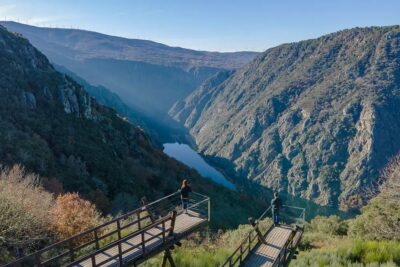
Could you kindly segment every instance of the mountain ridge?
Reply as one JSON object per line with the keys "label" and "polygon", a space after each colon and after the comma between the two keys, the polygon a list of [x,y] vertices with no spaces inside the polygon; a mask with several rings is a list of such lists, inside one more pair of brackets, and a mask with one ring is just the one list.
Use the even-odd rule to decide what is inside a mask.
{"label": "mountain ridge", "polygon": [[[136,39],[110,35],[88,30],[78,29],[52,28],[40,27],[19,23],[12,21],[0,21],[0,24],[17,32],[19,32],[26,28],[30,30],[30,35],[43,39],[45,33],[50,43],[57,44],[63,41],[65,47],[73,47],[75,51],[79,52],[78,59],[97,57],[97,53],[101,53],[103,58],[110,58],[123,60],[140,61],[150,63],[161,63],[167,66],[177,66],[184,65],[187,69],[201,66],[219,68],[234,69],[240,67],[246,62],[245,58],[260,53],[249,51],[223,52],[215,51],[197,50],[180,47],[171,46],[150,40]],[[166,62],[162,57],[169,49],[174,56]],[[224,57],[228,58],[231,56],[237,56],[237,58],[233,58],[233,64],[229,65],[229,61],[220,61],[219,57]],[[98,39],[99,43],[100,49],[93,49],[94,42],[90,44],[91,38]],[[158,53],[151,55],[144,52],[146,47],[153,51],[160,49]],[[178,60],[186,54],[191,55],[190,60],[186,61]],[[113,53],[113,49],[119,52],[126,49],[125,54]],[[86,44],[80,44],[81,38],[89,42]],[[23,30],[26,35],[29,30]],[[80,35],[84,37],[77,38]],[[215,58],[206,56],[214,56]]]}
{"label": "mountain ridge", "polygon": [[397,105],[400,105],[399,53],[400,26],[395,26],[349,29],[325,35],[315,39],[285,44],[269,49],[215,87],[200,93],[200,97],[213,92],[211,99],[200,105],[189,102],[200,91],[196,90],[185,100],[182,110],[171,109],[171,115],[189,128],[201,152],[205,155],[231,161],[234,165],[236,173],[276,190],[283,190],[295,195],[314,200],[319,204],[337,206],[346,209],[362,205],[367,200],[364,191],[375,183],[380,169],[400,150],[400,140],[396,137],[400,127],[400,121],[396,119]]}
{"label": "mountain ridge", "polygon": [[94,86],[103,86],[118,94],[129,106],[162,123],[168,120],[167,112],[177,100],[181,100],[191,93],[203,81],[221,70],[236,68],[245,64],[253,58],[257,53],[248,52],[226,53],[199,51],[180,48],[175,48],[149,41],[116,37],[93,32],[69,29],[43,28],[12,22],[0,22],[4,26],[11,31],[20,33],[28,39],[36,47],[49,58],[51,62],[64,67],[78,75]]}

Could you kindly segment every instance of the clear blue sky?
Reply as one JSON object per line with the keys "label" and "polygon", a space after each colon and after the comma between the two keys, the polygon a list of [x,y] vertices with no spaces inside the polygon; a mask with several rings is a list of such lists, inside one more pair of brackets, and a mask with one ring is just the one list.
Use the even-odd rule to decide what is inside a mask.
{"label": "clear blue sky", "polygon": [[67,0],[0,0],[0,19],[15,20],[25,23],[41,26],[49,26],[70,27],[91,30],[113,35],[135,38],[148,39],[174,46],[178,46],[202,50],[223,51],[256,50],[261,51],[282,43],[302,40],[317,37],[321,35],[339,30],[359,26],[378,26],[400,24],[400,0],[250,0]]}

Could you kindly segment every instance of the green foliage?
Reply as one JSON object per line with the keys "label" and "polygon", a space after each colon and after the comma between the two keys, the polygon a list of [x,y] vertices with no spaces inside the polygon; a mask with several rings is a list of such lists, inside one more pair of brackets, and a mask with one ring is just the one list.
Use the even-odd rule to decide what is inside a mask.
{"label": "green foliage", "polygon": [[367,239],[386,240],[396,240],[400,241],[400,236],[398,230],[394,232],[395,228],[399,229],[400,225],[400,203],[396,203],[392,201],[388,201],[385,197],[378,197],[374,199],[366,206],[362,210],[362,214],[352,221],[349,231],[351,236]]}
{"label": "green foliage", "polygon": [[347,233],[348,226],[345,220],[344,222],[339,216],[333,215],[328,217],[321,216],[317,216],[313,219],[312,219],[310,224],[308,225],[307,230],[323,234],[334,235],[346,235]]}
{"label": "green foliage", "polygon": [[395,156],[385,168],[382,173],[381,184],[379,188],[379,194],[371,200],[369,204],[362,208],[362,212],[350,225],[350,234],[356,237],[365,239],[386,240],[395,240],[400,241],[400,156]]}
{"label": "green foliage", "polygon": [[291,266],[338,266],[398,266],[400,263],[400,243],[392,241],[391,242],[385,241],[351,241],[350,244],[344,244],[337,243],[335,248],[306,251],[300,253],[297,260],[293,260],[290,265]]}

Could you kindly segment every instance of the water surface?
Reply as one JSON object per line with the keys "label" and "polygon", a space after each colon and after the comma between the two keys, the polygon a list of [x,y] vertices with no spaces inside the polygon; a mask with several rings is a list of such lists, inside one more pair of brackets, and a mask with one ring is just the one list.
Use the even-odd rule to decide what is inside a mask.
{"label": "water surface", "polygon": [[234,184],[230,182],[225,178],[223,174],[211,166],[195,151],[191,147],[186,144],[172,143],[165,143],[164,146],[164,152],[168,155],[185,164],[186,165],[195,169],[203,176],[212,180],[217,183],[222,185],[232,190],[236,190]]}

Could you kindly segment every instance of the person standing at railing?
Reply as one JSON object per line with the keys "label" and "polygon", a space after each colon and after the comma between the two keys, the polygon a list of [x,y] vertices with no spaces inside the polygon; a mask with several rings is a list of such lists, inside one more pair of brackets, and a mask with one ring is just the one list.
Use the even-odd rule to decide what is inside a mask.
{"label": "person standing at railing", "polygon": [[182,181],[181,189],[180,189],[182,204],[182,208],[185,214],[189,213],[188,212],[189,198],[189,193],[193,192],[192,191],[191,187],[190,187],[188,182],[186,179]]}
{"label": "person standing at railing", "polygon": [[277,226],[279,223],[279,213],[282,206],[282,202],[280,198],[279,197],[277,192],[274,193],[274,197],[271,201],[272,216],[274,225]]}

